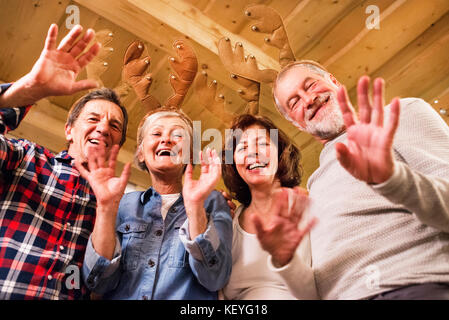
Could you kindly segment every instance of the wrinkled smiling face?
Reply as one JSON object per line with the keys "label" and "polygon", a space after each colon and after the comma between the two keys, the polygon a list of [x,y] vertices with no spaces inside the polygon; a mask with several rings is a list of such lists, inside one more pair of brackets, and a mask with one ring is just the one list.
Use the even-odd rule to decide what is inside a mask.
{"label": "wrinkled smiling face", "polygon": [[337,99],[337,91],[340,85],[330,74],[323,76],[308,69],[300,66],[293,66],[288,70],[279,78],[276,86],[275,95],[279,106],[293,124],[302,130],[322,140],[330,140],[340,134],[344,129],[344,123]]}
{"label": "wrinkled smiling face", "polygon": [[190,137],[184,121],[177,117],[163,117],[148,125],[145,129],[143,138],[138,155],[138,161],[144,162],[149,172],[162,172],[174,170],[178,170],[181,174],[185,165],[189,163],[190,155]]}
{"label": "wrinkled smiling face", "polygon": [[73,158],[78,159],[83,162],[87,160],[88,156],[93,152],[101,152],[108,156],[113,145],[121,142],[123,130],[124,118],[123,114],[119,106],[110,101],[101,99],[95,99],[87,102],[84,106],[78,117],[72,125],[66,125],[66,138],[70,144],[68,152]]}

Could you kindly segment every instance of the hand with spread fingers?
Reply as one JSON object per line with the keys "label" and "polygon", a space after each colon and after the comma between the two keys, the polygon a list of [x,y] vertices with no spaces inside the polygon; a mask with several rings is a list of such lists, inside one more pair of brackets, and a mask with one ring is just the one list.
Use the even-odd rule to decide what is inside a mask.
{"label": "hand with spread fingers", "polygon": [[309,201],[307,193],[299,187],[294,187],[290,193],[288,188],[282,188],[273,195],[274,199],[272,208],[270,209],[274,212],[269,221],[264,222],[258,215],[254,214],[250,217],[255,227],[257,236],[262,248],[271,254],[275,266],[281,267],[289,263],[298,247],[304,237],[313,227],[317,223],[317,219],[314,217],[309,220],[300,228],[298,226],[304,217],[304,213]]}
{"label": "hand with spread fingers", "polygon": [[80,25],[76,25],[62,40],[57,48],[57,42],[58,28],[56,24],[52,24],[49,29],[45,42],[44,48],[40,56],[29,73],[14,83],[12,87],[5,93],[6,97],[10,99],[1,105],[14,106],[19,106],[32,104],[39,100],[48,96],[70,95],[82,90],[94,88],[98,86],[96,81],[87,79],[78,81],[76,79],[80,72],[98,53],[100,49],[100,43],[93,44],[86,52],[85,50],[91,41],[95,37],[95,33],[92,29],[88,29],[84,35],[79,39],[83,29]]}
{"label": "hand with spread fingers", "polygon": [[96,197],[98,206],[116,206],[118,209],[118,205],[126,187],[126,185],[130,175],[130,163],[126,164],[119,178],[115,176],[115,172],[117,157],[119,150],[119,145],[114,145],[111,149],[109,159],[106,160],[105,151],[101,150],[94,150],[88,159],[87,166],[76,161],[76,166],[82,176],[86,179],[93,190]]}
{"label": "hand with spread fingers", "polygon": [[345,88],[341,87],[338,92],[338,100],[346,127],[347,135],[347,145],[340,143],[336,143],[337,158],[342,166],[352,175],[356,178],[371,184],[378,184],[384,182],[390,178],[394,170],[394,162],[392,145],[395,133],[399,123],[400,103],[398,98],[393,99],[391,103],[391,108],[388,121],[384,124],[384,100],[383,96],[384,82],[381,78],[374,79],[373,100],[371,104],[369,97],[369,85],[370,81],[368,77],[364,76],[359,80],[357,88],[357,97],[359,108],[359,119],[358,119],[350,102]]}
{"label": "hand with spread fingers", "polygon": [[119,178],[115,176],[116,161],[119,150],[119,145],[114,145],[107,160],[104,150],[95,150],[90,154],[87,164],[83,163],[77,162],[75,164],[80,173],[88,182],[94,192],[97,202],[97,212],[95,225],[92,234],[92,242],[95,249],[99,254],[111,260],[113,256],[115,245],[115,223],[120,201],[124,193],[130,174],[131,164],[127,162]]}
{"label": "hand with spread fingers", "polygon": [[221,164],[220,159],[217,154],[216,150],[207,149],[204,153],[200,150],[201,170],[201,174],[198,180],[193,180],[193,168],[192,164],[188,164],[185,172],[185,176],[182,193],[186,209],[186,213],[189,221],[190,236],[192,240],[197,235],[204,232],[207,227],[207,219],[204,208],[204,202],[215,187],[216,184],[221,176]]}

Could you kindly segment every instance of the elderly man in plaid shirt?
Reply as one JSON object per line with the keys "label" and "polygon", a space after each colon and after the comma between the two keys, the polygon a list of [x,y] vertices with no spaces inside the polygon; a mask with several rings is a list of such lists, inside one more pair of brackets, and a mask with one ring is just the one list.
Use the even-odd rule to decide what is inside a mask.
{"label": "elderly man in plaid shirt", "polygon": [[[112,90],[104,89],[92,91],[78,101],[70,110],[65,132],[68,143],[68,150],[55,155],[45,148],[24,139],[8,139],[3,135],[16,128],[33,103],[47,96],[69,95],[82,90],[95,88],[98,84],[92,80],[76,81],[77,74],[99,53],[100,45],[96,43],[88,49],[89,44],[96,34],[90,28],[82,37],[82,26],[75,26],[56,48],[58,28],[54,23],[49,29],[42,53],[30,72],[13,84],[0,85],[0,140],[0,299],[79,299],[88,295],[80,280],[80,288],[70,282],[71,271],[80,270],[89,236],[95,223],[96,199],[86,180],[82,178],[74,165],[75,159],[79,163],[85,162],[89,154],[101,152],[114,162],[120,145],[124,143],[126,135],[127,113]],[[129,176],[129,164],[124,170],[121,178],[125,182]]]}

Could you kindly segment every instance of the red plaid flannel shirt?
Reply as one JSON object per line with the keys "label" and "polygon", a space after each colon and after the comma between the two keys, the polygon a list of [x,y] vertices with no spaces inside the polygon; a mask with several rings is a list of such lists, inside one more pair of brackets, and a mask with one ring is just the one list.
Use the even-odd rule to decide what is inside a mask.
{"label": "red plaid flannel shirt", "polygon": [[[7,139],[4,135],[8,130],[13,130],[25,115],[29,108],[14,108],[0,109],[0,299],[79,299],[87,296],[87,291],[82,282],[80,275],[83,259],[89,236],[93,229],[95,217],[96,199],[86,180],[82,178],[73,166],[73,159],[64,151],[55,156],[49,150],[26,140]],[[78,283],[80,289],[76,289]]]}

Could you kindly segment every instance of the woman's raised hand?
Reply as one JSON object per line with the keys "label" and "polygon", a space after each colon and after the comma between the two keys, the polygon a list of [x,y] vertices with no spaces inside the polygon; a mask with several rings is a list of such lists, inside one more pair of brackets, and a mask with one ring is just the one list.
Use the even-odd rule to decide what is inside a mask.
{"label": "woman's raised hand", "polygon": [[193,168],[192,164],[188,164],[186,169],[183,190],[183,197],[186,204],[200,204],[202,205],[214,188],[221,176],[221,161],[217,154],[216,150],[206,149],[205,152],[200,151],[201,168],[201,173],[198,180],[193,180]]}

